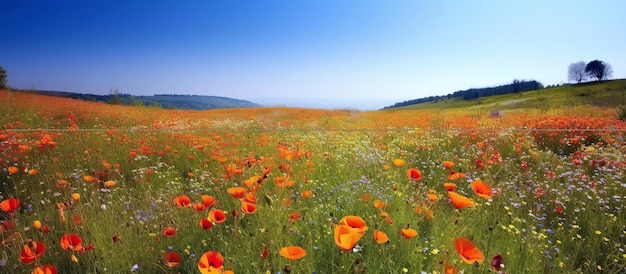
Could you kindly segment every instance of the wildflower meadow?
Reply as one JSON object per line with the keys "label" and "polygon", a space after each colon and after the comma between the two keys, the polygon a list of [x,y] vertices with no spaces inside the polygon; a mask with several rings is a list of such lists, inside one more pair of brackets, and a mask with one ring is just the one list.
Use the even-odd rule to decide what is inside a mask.
{"label": "wildflower meadow", "polygon": [[503,111],[501,116],[478,110],[396,110],[370,111],[279,108],[226,109],[203,111],[177,110],[115,105],[51,97],[14,91],[0,91],[0,273],[495,273],[626,273],[626,221],[625,140],[626,122],[619,120],[613,110],[587,105],[546,110],[524,109]]}

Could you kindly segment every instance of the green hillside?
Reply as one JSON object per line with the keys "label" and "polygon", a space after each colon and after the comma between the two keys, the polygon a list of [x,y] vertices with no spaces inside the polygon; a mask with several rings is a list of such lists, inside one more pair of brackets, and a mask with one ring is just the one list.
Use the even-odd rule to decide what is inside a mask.
{"label": "green hillside", "polygon": [[626,79],[584,83],[575,85],[567,85],[509,94],[496,95],[469,100],[464,100],[460,98],[442,99],[433,102],[429,102],[394,108],[395,110],[410,109],[464,109],[473,108],[479,110],[500,110],[530,108],[539,109],[549,109],[554,107],[587,105],[613,107],[626,104]]}

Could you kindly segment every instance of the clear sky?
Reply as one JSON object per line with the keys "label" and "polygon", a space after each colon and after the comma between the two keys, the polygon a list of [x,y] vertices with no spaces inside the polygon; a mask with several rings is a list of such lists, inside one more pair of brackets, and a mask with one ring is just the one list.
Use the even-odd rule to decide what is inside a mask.
{"label": "clear sky", "polygon": [[80,93],[107,94],[114,89],[134,95],[151,95],[156,93],[216,95],[272,104],[376,109],[401,101],[436,95],[443,95],[468,88],[492,86],[509,83],[514,79],[536,80],[548,85],[567,82],[567,66],[573,62],[599,59],[612,65],[614,78],[626,78],[626,0],[581,1],[577,0],[558,1],[406,0],[202,0],[179,1],[143,0],[121,1],[114,0],[24,1],[2,0],[0,4],[2,23],[0,30],[0,65],[8,71],[8,85],[18,88],[67,91]]}

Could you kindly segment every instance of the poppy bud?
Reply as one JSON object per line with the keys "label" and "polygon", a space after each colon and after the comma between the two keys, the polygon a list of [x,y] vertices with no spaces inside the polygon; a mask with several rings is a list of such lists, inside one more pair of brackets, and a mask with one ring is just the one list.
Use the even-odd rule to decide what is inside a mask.
{"label": "poppy bud", "polygon": [[291,273],[292,270],[290,266],[286,265],[288,266],[285,266],[283,270],[286,272],[284,273]]}

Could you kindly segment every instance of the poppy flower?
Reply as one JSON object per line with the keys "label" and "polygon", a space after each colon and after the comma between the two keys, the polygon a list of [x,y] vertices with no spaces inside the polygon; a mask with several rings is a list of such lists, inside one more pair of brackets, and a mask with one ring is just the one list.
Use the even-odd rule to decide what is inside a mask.
{"label": "poppy flower", "polygon": [[174,267],[180,264],[181,260],[181,256],[176,252],[168,251],[167,253],[166,251],[164,255],[165,259],[165,264],[169,267]]}
{"label": "poppy flower", "polygon": [[339,221],[338,225],[346,225],[352,228],[356,229],[356,231],[362,235],[368,230],[368,228],[365,222],[361,217],[355,216],[345,216]]}
{"label": "poppy flower", "polygon": [[208,219],[204,218],[200,220],[200,226],[201,226],[203,230],[207,230],[212,228],[212,223]]}
{"label": "poppy flower", "polygon": [[431,189],[431,191],[430,189],[426,195],[429,200],[429,201],[434,202],[435,202],[439,199],[438,198],[436,194],[436,191]]}
{"label": "poppy flower", "polygon": [[41,221],[37,220],[33,221],[33,228],[38,229],[40,229],[42,225]]}
{"label": "poppy flower", "polygon": [[334,239],[336,244],[342,249],[347,251],[352,249],[360,239],[364,235],[360,233],[355,229],[347,225],[336,225],[334,232]]}
{"label": "poppy flower", "polygon": [[37,267],[33,270],[32,274],[57,274],[58,272],[57,267],[53,265],[43,265]]}
{"label": "poppy flower", "polygon": [[167,237],[172,237],[176,234],[176,230],[172,227],[167,227],[163,230],[162,234]]}
{"label": "poppy flower", "polygon": [[294,222],[300,218],[301,217],[300,213],[296,211],[297,212],[290,213],[288,216],[289,221],[293,223]]}
{"label": "poppy flower", "polygon": [[449,161],[444,161],[443,160],[442,165],[445,167],[443,168],[450,169],[455,165],[453,162]]}
{"label": "poppy flower", "polygon": [[85,175],[83,178],[87,183],[91,183],[95,181],[96,180],[95,177],[89,175]]}
{"label": "poppy flower", "polygon": [[387,234],[383,232],[378,230],[374,230],[373,236],[376,242],[380,244],[386,243],[389,242],[389,239]]}
{"label": "poppy flower", "polygon": [[64,250],[69,251],[73,250],[74,251],[82,251],[83,248],[82,243],[82,239],[76,234],[66,234],[61,238],[60,245]]}
{"label": "poppy flower", "polygon": [[444,263],[444,274],[457,274],[458,272],[458,267],[453,266],[446,263],[445,265]]}
{"label": "poppy flower", "polygon": [[206,208],[204,204],[202,203],[195,203],[192,205],[192,209],[195,211],[201,212],[205,210]]}
{"label": "poppy flower", "polygon": [[46,248],[45,244],[43,242],[39,242],[31,241],[29,240],[23,247],[20,254],[20,259],[23,263],[28,264],[32,263],[42,255]]}
{"label": "poppy flower", "polygon": [[467,264],[472,264],[475,262],[481,262],[484,260],[484,256],[478,248],[469,240],[465,238],[459,237],[455,239],[455,247],[458,253],[461,257]]}
{"label": "poppy flower", "polygon": [[481,180],[476,180],[471,183],[471,186],[475,194],[483,198],[488,199],[492,197],[492,189],[485,183]]}
{"label": "poppy flower", "polygon": [[12,167],[8,167],[8,169],[7,169],[10,175],[13,175],[18,173],[19,172],[19,168],[18,168],[14,166],[10,166]]}
{"label": "poppy flower", "polygon": [[491,263],[491,264],[495,272],[499,272],[502,267],[503,263],[503,257],[501,254],[497,254],[492,258]]}
{"label": "poppy flower", "polygon": [[114,187],[117,183],[114,181],[111,180],[107,181],[103,183],[106,188],[110,188]]}
{"label": "poppy flower", "polygon": [[247,189],[243,187],[232,187],[228,189],[227,188],[227,192],[234,198],[238,199],[244,197],[247,191]]}
{"label": "poppy flower", "polygon": [[215,204],[216,202],[214,197],[209,195],[202,195],[201,197],[202,201],[205,206],[205,207],[209,207]]}
{"label": "poppy flower", "polygon": [[375,208],[380,209],[384,208],[386,205],[386,203],[382,201],[377,199],[377,200],[374,201],[373,204]]}
{"label": "poppy flower", "polygon": [[34,175],[38,174],[38,170],[36,169],[29,169],[28,172],[29,175]]}
{"label": "poppy flower", "polygon": [[286,247],[283,247],[279,252],[282,256],[290,260],[297,260],[302,258],[306,256],[307,255],[306,251],[302,248],[298,246],[290,246]]}
{"label": "poppy flower", "polygon": [[450,191],[454,192],[456,187],[456,184],[447,182],[442,184],[447,191],[451,192]]}
{"label": "poppy flower", "polygon": [[77,202],[80,201],[81,196],[80,193],[74,193],[70,194],[70,195],[73,201]]}
{"label": "poppy flower", "polygon": [[403,238],[408,239],[414,238],[414,237],[418,236],[418,232],[414,229],[412,228],[408,228],[406,229],[401,229],[401,233]]}
{"label": "poppy flower", "polygon": [[448,177],[448,180],[455,180],[463,178],[466,178],[466,174],[464,173],[452,171],[451,172]]}
{"label": "poppy flower", "polygon": [[226,219],[225,213],[222,210],[218,209],[214,209],[209,212],[209,214],[208,219],[215,223],[223,223]]}
{"label": "poppy flower", "polygon": [[301,195],[306,199],[309,199],[311,197],[312,193],[312,191],[310,190],[306,190],[304,191],[303,191]]}
{"label": "poppy flower", "polygon": [[394,166],[399,167],[397,168],[404,166],[405,162],[404,160],[400,159],[394,159],[392,162]]}
{"label": "poppy flower", "polygon": [[249,203],[256,204],[257,200],[256,196],[254,192],[247,192],[242,200]]}
{"label": "poppy flower", "polygon": [[198,268],[202,274],[220,273],[223,268],[223,256],[219,252],[215,251],[208,251],[201,256],[198,264]]}
{"label": "poppy flower", "polygon": [[471,199],[463,196],[455,192],[448,192],[449,197],[453,205],[456,209],[459,209],[472,206],[475,206],[475,202]]}
{"label": "poppy flower", "polygon": [[251,203],[244,202],[241,207],[241,211],[247,214],[250,214],[256,211],[257,208],[255,204]]}
{"label": "poppy flower", "polygon": [[20,202],[18,199],[13,198],[9,198],[5,200],[4,199],[1,203],[0,201],[0,209],[3,211],[12,215],[14,211],[15,211],[19,208]]}
{"label": "poppy flower", "polygon": [[181,195],[174,198],[175,205],[176,204],[178,208],[189,206],[191,203],[190,198],[187,196],[185,195]]}
{"label": "poppy flower", "polygon": [[407,170],[407,175],[411,181],[412,181],[416,182],[421,180],[422,178],[422,172],[415,168],[411,168]]}

